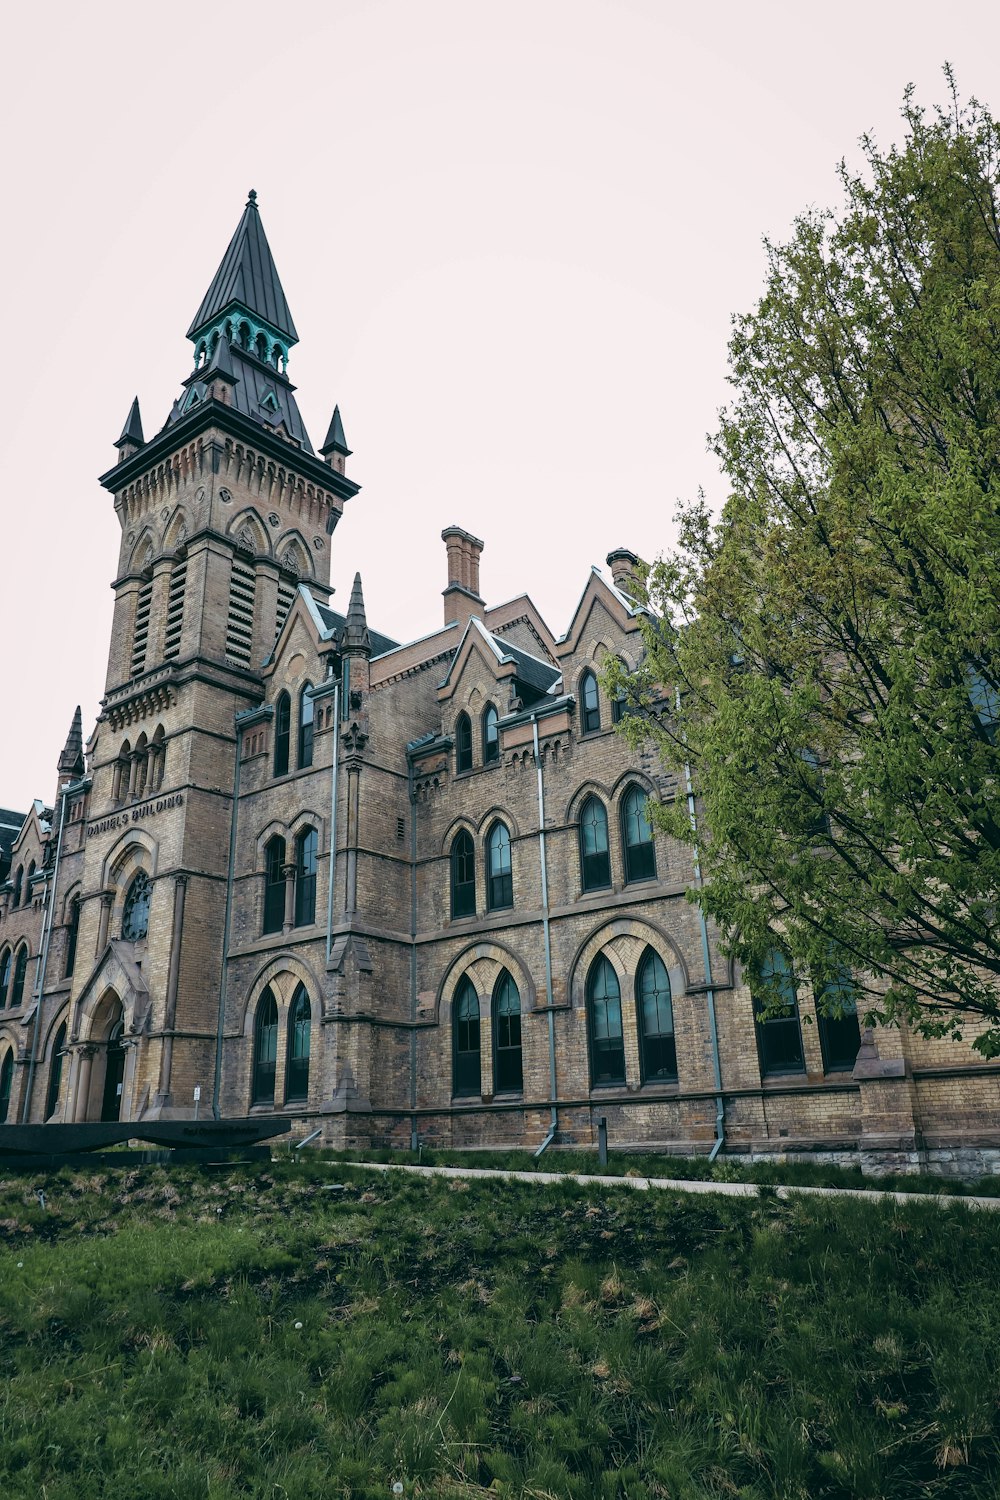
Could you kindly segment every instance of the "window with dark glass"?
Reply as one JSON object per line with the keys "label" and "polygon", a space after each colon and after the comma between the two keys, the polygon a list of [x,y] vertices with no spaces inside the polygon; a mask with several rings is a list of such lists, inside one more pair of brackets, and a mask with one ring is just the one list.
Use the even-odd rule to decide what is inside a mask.
{"label": "window with dark glass", "polygon": [[299,769],[311,767],[313,762],[314,704],[311,696],[312,684],[307,682],[301,691],[299,703],[299,728],[298,765]]}
{"label": "window with dark glass", "polygon": [[797,999],[797,988],[786,954],[775,947],[768,953],[760,969],[761,993],[757,1003],[762,1005],[776,999],[782,1001],[781,1007],[767,1019],[756,1021],[759,1054],[762,1076],[802,1071],[804,1067]]}
{"label": "window with dark glass", "polygon": [[286,1074],[286,1101],[305,1101],[308,1097],[309,1070],[311,1038],[311,1007],[306,988],[300,983],[296,988],[289,1014]]}
{"label": "window with dark glass", "polygon": [[[825,1072],[853,1070],[861,1043],[860,1028],[857,1013],[856,987],[850,971],[846,966],[841,966],[817,994],[818,1026]],[[834,1009],[827,1015],[821,1008],[828,1004]]]}
{"label": "window with dark glass", "polygon": [[12,965],[12,951],[9,947],[0,952],[0,1010],[6,1006],[11,975]]}
{"label": "window with dark glass", "polygon": [[[623,686],[616,693],[611,703],[612,724],[618,724],[629,712],[628,694]],[[618,658],[618,665],[627,671],[629,670],[627,664]]]}
{"label": "window with dark glass", "polygon": [[616,973],[606,957],[600,953],[591,966],[587,983],[587,998],[590,1033],[592,1086],[625,1084],[625,1066],[620,989]]}
{"label": "window with dark glass", "polygon": [[600,713],[600,704],[597,680],[592,672],[588,671],[583,674],[580,684],[580,689],[582,712],[582,726],[584,734],[599,730],[601,726]]}
{"label": "window with dark glass", "polygon": [[608,825],[606,810],[601,800],[593,795],[586,799],[580,813],[579,835],[582,889],[586,891],[605,888],[611,886]]}
{"label": "window with dark glass", "polygon": [[639,967],[636,988],[641,1067],[643,1082],[677,1080],[676,1052],[670,983],[668,974],[660,956],[653,949],[647,949]]}
{"label": "window with dark glass", "polygon": [[488,881],[488,903],[490,911],[513,906],[511,850],[509,831],[502,822],[495,822],[492,827],[487,841]]}
{"label": "window with dark glass", "polygon": [[494,1092],[521,1092],[523,1085],[520,996],[516,985],[508,972],[503,969],[494,987],[492,1011],[494,1061]]}
{"label": "window with dark glass", "polygon": [[464,978],[460,983],[453,1005],[453,1091],[455,1095],[481,1095],[480,1019],[479,1002],[474,987],[468,978]]}
{"label": "window with dark glass", "polygon": [[476,914],[475,867],[475,851],[473,839],[467,830],[460,830],[453,840],[450,857],[451,873],[451,914],[453,919]]}
{"label": "window with dark glass", "polygon": [[28,949],[23,944],[18,950],[15,958],[13,972],[13,981],[10,1002],[11,1008],[18,1008],[22,1003],[28,963]]}
{"label": "window with dark glass", "polygon": [[315,829],[302,830],[296,840],[295,915],[295,926],[309,925],[315,922],[318,836]]}
{"label": "window with dark glass", "polygon": [[264,991],[259,1001],[255,1018],[252,1093],[252,1104],[274,1104],[278,1024],[277,1005],[269,985]]}
{"label": "window with dark glass", "polygon": [[456,772],[463,772],[472,769],[472,733],[471,722],[467,714],[461,713],[456,722],[455,738]]}
{"label": "window with dark glass", "polygon": [[982,728],[983,733],[992,745],[996,742],[998,725],[1000,727],[1000,687],[986,675],[980,666],[970,663],[965,670],[967,687],[974,712]]}
{"label": "window with dark glass", "polygon": [[284,919],[285,893],[285,876],[283,870],[286,860],[286,845],[283,837],[275,836],[267,843],[265,851],[266,869],[263,932],[267,934],[282,931]]}
{"label": "window with dark glass", "polygon": [[656,869],[652,827],[647,815],[647,793],[639,787],[632,787],[622,800],[622,828],[625,862],[625,878],[628,883],[655,877]]}
{"label": "window with dark glass", "polygon": [[63,1067],[63,1054],[67,1033],[67,1026],[64,1021],[58,1029],[52,1046],[50,1067],[49,1084],[47,1093],[44,1120],[49,1120],[55,1112],[58,1103]]}
{"label": "window with dark glass", "polygon": [[274,754],[273,771],[275,776],[285,775],[289,768],[291,708],[290,698],[287,692],[282,692],[276,700],[274,726]]}
{"label": "window with dark glass", "polygon": [[13,1077],[13,1050],[8,1048],[0,1068],[0,1124],[5,1123],[8,1115]]}
{"label": "window with dark glass", "polygon": [[150,879],[144,871],[139,871],[133,879],[126,893],[123,910],[121,936],[126,941],[140,941],[147,936],[152,889]]}
{"label": "window with dark glass", "polygon": [[68,915],[66,955],[64,969],[64,977],[71,977],[74,971],[80,919],[80,899],[77,895],[70,903]]}
{"label": "window with dark glass", "polygon": [[26,877],[24,895],[24,905],[30,905],[32,898],[32,881],[36,871],[36,866],[33,860],[29,864]]}
{"label": "window with dark glass", "polygon": [[489,704],[482,715],[483,755],[484,765],[496,761],[499,757],[499,739],[497,710]]}
{"label": "window with dark glass", "polygon": [[23,866],[19,866],[15,875],[12,898],[12,906],[17,907],[21,904],[21,900],[23,883]]}

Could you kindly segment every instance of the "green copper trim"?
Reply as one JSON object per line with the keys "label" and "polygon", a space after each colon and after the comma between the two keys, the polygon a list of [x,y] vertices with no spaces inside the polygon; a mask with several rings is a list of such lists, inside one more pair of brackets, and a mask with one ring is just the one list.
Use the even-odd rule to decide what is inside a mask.
{"label": "green copper trim", "polygon": [[[196,348],[196,369],[208,363],[214,350],[215,338],[225,334],[233,348],[242,349],[254,354],[282,374],[286,374],[289,344],[286,337],[266,322],[249,312],[242,303],[231,302],[218,318],[190,336]],[[240,336],[240,329],[244,324],[248,330],[245,342]],[[263,353],[257,343],[263,341]]]}

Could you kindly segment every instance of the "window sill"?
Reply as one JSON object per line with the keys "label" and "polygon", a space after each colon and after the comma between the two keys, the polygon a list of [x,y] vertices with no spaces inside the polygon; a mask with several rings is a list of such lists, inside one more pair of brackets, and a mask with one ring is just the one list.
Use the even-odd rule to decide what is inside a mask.
{"label": "window sill", "polygon": [[796,1069],[771,1070],[761,1076],[762,1087],[766,1087],[770,1083],[782,1084],[790,1080],[808,1081],[809,1075],[805,1068],[794,1068]]}

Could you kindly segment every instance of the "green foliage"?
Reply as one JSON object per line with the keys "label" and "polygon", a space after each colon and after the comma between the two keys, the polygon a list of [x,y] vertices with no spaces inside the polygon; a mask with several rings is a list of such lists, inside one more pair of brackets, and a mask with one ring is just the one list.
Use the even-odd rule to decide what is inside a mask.
{"label": "green foliage", "polygon": [[38,1218],[34,1179],[17,1177],[0,1185],[1,1484],[6,1495],[86,1500],[121,1491],[168,1500],[383,1498],[398,1479],[407,1496],[683,1500],[716,1496],[905,1499],[915,1494],[992,1498],[1000,1459],[997,1394],[1000,1377],[1000,1217],[991,1212],[839,1199],[725,1200],[557,1185],[434,1181],[313,1162],[213,1179],[179,1169],[60,1174],[45,1181],[48,1209]]}
{"label": "green foliage", "polygon": [[[953,87],[950,108],[928,114],[905,96],[903,145],[883,151],[865,137],[861,173],[841,164],[842,209],[804,213],[787,244],[769,244],[765,291],[754,311],[735,319],[729,352],[734,396],[713,444],[731,487],[718,523],[700,500],[680,513],[680,546],[648,573],[647,663],[624,731],[638,741],[652,734],[679,777],[689,764],[704,806],[701,903],[754,977],[778,940],[800,974],[835,996],[845,967],[867,990],[862,1009],[881,1020],[907,1015],[928,1035],[955,1035],[970,1017],[984,1030],[976,1045],[989,1056],[999,1052],[1000,748],[993,742],[1000,699],[1000,126],[979,103],[960,104]],[[674,835],[691,838],[688,810],[682,797],[659,813]]]}

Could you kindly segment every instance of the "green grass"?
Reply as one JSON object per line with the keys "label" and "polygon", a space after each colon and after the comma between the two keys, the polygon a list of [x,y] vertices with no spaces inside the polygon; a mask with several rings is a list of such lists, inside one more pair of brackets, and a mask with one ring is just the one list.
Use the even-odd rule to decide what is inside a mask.
{"label": "green grass", "polygon": [[73,1171],[0,1183],[1,1494],[67,1500],[127,1493],[143,1500],[245,1497],[292,1500],[387,1496],[398,1479],[409,1496],[648,1500],[991,1497],[1000,1484],[1000,1215],[954,1206],[808,1198],[732,1199],[625,1193],[588,1187],[417,1178],[313,1161],[214,1174],[156,1168]]}

